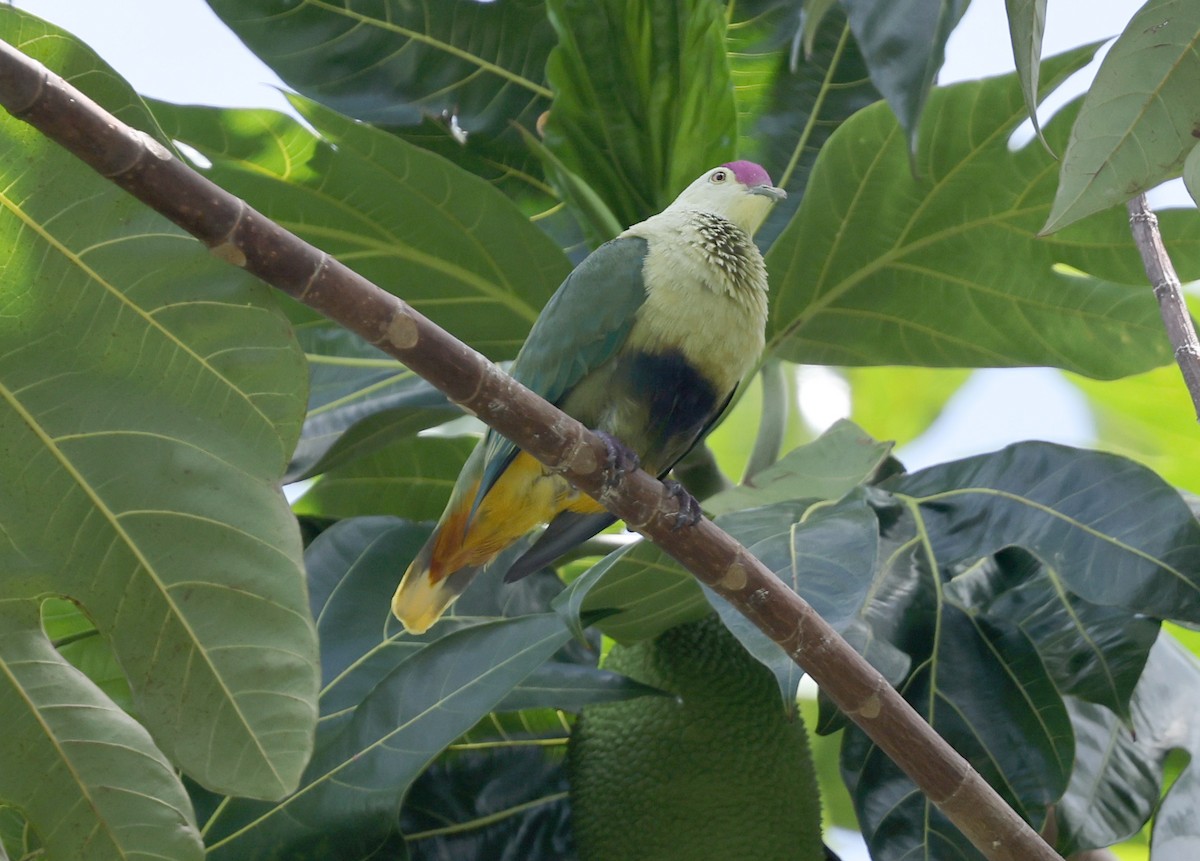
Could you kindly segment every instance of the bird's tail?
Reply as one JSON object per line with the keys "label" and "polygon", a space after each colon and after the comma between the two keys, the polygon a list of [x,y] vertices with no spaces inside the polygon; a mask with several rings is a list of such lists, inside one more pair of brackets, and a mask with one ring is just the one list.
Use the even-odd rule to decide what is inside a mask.
{"label": "bird's tail", "polygon": [[407,569],[392,599],[392,612],[410,633],[421,634],[428,630],[460,595],[483,566],[470,564],[448,572],[436,560],[446,558],[438,550],[444,545],[446,524],[440,524]]}

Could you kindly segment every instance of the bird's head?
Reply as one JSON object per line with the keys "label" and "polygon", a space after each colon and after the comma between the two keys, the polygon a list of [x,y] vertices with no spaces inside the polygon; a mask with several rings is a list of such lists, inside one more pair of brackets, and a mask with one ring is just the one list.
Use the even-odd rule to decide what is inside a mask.
{"label": "bird's head", "polygon": [[743,160],[727,163],[708,170],[682,192],[671,206],[708,211],[720,216],[742,228],[749,235],[753,235],[765,219],[773,203],[786,197],[786,193],[782,188],[774,187],[765,169],[755,163]]}

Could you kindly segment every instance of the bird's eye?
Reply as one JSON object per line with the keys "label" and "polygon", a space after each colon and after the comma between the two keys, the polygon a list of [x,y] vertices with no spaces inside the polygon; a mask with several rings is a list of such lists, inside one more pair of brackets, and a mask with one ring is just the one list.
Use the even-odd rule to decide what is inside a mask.
{"label": "bird's eye", "polygon": [[728,176],[727,172],[723,170],[719,170],[714,172],[711,178],[711,182],[720,183],[725,182]]}

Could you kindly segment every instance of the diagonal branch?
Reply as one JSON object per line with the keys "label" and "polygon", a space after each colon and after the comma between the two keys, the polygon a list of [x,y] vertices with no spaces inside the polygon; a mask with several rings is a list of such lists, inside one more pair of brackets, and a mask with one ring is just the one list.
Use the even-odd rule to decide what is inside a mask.
{"label": "diagonal branch", "polygon": [[1145,194],[1139,194],[1130,200],[1127,205],[1132,235],[1141,254],[1146,272],[1160,307],[1160,311],[1178,365],[1197,414],[1200,420],[1200,343],[1186,304],[1180,281],[1164,245],[1155,213],[1150,209]]}
{"label": "diagonal branch", "polygon": [[958,753],[930,728],[888,683],[803,600],[738,543],[707,519],[690,528],[673,529],[677,502],[655,478],[641,471],[626,475],[608,490],[604,444],[590,431],[525,388],[396,297],[380,289],[334,259],[285,230],[182,163],[152,138],[127,126],[37,62],[0,41],[0,105],[76,155],[100,173],[208,245],[213,252],[350,329],[426,378],[451,398],[601,502],[627,524],[655,542],[736,607],[785,650],[991,861],[1055,861],[1059,858]]}

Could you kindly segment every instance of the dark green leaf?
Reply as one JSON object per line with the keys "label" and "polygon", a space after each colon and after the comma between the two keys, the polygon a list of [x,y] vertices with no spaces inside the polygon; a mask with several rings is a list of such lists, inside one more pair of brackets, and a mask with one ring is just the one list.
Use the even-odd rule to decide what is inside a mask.
{"label": "dark green leaf", "polygon": [[559,40],[545,67],[555,97],[545,129],[545,144],[567,168],[603,197],[620,225],[628,226],[662,210],[687,185],[706,170],[734,156],[736,117],[725,47],[725,23],[719,3],[709,0],[551,0],[547,4]]}
{"label": "dark green leaf", "polygon": [[[1049,239],[1036,237],[1053,197],[1055,164],[1036,141],[1011,152],[1007,140],[1026,112],[1016,75],[938,89],[929,101],[916,179],[910,172],[904,134],[883,105],[868,107],[843,124],[822,150],[797,215],[767,254],[774,294],[768,333],[768,353],[801,362],[943,366],[1051,365],[1106,379],[1144,370],[1169,361],[1170,351],[1123,213],[1108,212]],[[1162,224],[1183,278],[1196,274],[1200,253],[1193,213],[1164,213]],[[1043,62],[1043,92],[1056,85],[1091,56],[1090,47]],[[1065,109],[1045,129],[1052,147],[1061,143],[1073,111]]]}
{"label": "dark green leaf", "polygon": [[813,37],[812,50],[800,56],[793,45],[790,53],[785,49],[746,56],[755,46],[741,46],[746,37],[730,23],[731,66],[737,86],[740,130],[739,156],[760,161],[778,184],[787,190],[789,197],[775,206],[755,237],[763,248],[769,247],[799,209],[817,155],[832,133],[851,115],[882,98],[871,79],[841,9],[829,13]]}
{"label": "dark green leaf", "polygon": [[550,706],[569,712],[578,712],[587,705],[624,700],[640,696],[663,695],[662,691],[643,684],[623,675],[587,664],[549,661],[535,670],[508,695],[497,707],[497,711],[513,711]]}
{"label": "dark green leaf", "polygon": [[310,366],[310,407],[285,480],[291,481],[317,475],[337,465],[374,452],[390,442],[443,423],[463,414],[439,391],[398,363],[380,356],[377,350],[346,330],[321,324],[300,326],[297,334]]}
{"label": "dark green leaf", "polygon": [[[513,357],[540,309],[571,269],[562,252],[501,193],[455,165],[374,128],[350,120],[312,102],[292,96],[292,102],[320,137],[285,115],[263,110],[223,110],[155,104],[155,112],[173,137],[193,147],[213,163],[207,175],[285,227],[338,258],[492,358]],[[335,326],[306,311],[311,322],[306,328]]]}
{"label": "dark green leaf", "polygon": [[934,79],[943,62],[946,41],[968,5],[969,0],[843,0],[851,28],[860,47],[875,86],[884,95],[904,130],[909,147],[916,150],[919,122]]}
{"label": "dark green leaf", "polygon": [[[939,607],[936,619],[928,619],[932,650],[903,688],[904,697],[976,768],[1025,819],[1040,827],[1047,807],[1057,799],[1067,784],[1073,756],[1073,738],[1067,712],[1051,680],[1042,670],[1031,644],[1015,627],[993,625],[949,607]],[[978,859],[982,857],[900,770],[856,726],[847,730],[843,748],[843,775],[853,795],[866,841],[876,861],[901,858]]]}
{"label": "dark green leaf", "polygon": [[673,559],[651,542],[639,541],[609,554],[573,581],[555,602],[556,608],[579,637],[584,632],[579,618],[594,614],[602,617],[596,626],[610,637],[621,642],[632,642],[653,637],[677,624],[702,618],[711,612],[696,580]]}
{"label": "dark green leaf", "polygon": [[0,798],[22,810],[36,831],[48,857],[110,861],[153,856],[198,861],[205,855],[187,796],[172,767],[143,728],[56,653],[41,630],[38,602],[30,600],[0,600],[0,715],[5,729],[0,751]]}
{"label": "dark green leaf", "polygon": [[458,0],[412,3],[387,0],[335,4],[313,0],[209,0],[214,11],[279,76],[295,89],[352,117],[385,126],[414,126],[425,116],[455,115],[464,131],[499,130],[518,117],[535,118],[551,94],[544,84],[545,58],[555,41],[541,0],[507,0],[491,3]]}
{"label": "dark green leaf", "polygon": [[441,513],[462,467],[478,440],[472,437],[445,438],[412,436],[398,439],[371,454],[326,470],[316,483],[293,505],[296,513],[339,518],[388,514],[415,520],[436,519]]}
{"label": "dark green leaf", "polygon": [[250,853],[271,853],[294,860],[361,857],[394,835],[396,813],[405,790],[436,754],[499,703],[508,692],[570,639],[570,633],[554,613],[483,623],[450,633],[419,650],[382,679],[329,738],[323,740],[305,773],[300,790],[275,806],[235,799],[221,809],[205,827],[212,858],[245,858]]}
{"label": "dark green leaf", "polygon": [[1058,191],[1043,230],[1054,232],[1090,214],[1117,205],[1179,173],[1200,132],[1200,105],[1194,95],[1200,87],[1200,6],[1187,0],[1150,0],[1137,11],[1102,62],[1076,120],[1062,161]]}
{"label": "dark green leaf", "polygon": [[[7,597],[57,595],[78,601],[107,642],[130,680],[134,708],[168,760],[209,787],[261,797],[279,797],[293,788],[311,751],[316,691],[316,642],[305,602],[298,530],[277,485],[303,418],[305,379],[302,358],[287,323],[266,289],[21,122],[0,121],[0,163],[8,203],[0,216],[0,307],[0,561]],[[0,10],[0,36],[73,81],[120,117],[165,142],[137,95],[87,48],[51,27],[6,6]],[[84,744],[107,741],[102,726],[81,721],[73,738]],[[43,776],[56,766],[29,747],[22,771]],[[62,661],[46,669],[52,686],[80,676]]]}
{"label": "dark green leaf", "polygon": [[1022,546],[1042,561],[1052,582],[1090,602],[1162,618],[1200,622],[1200,526],[1176,491],[1148,470],[1124,458],[1046,443],[1015,444],[995,453],[953,462],[887,481],[884,486],[918,510],[932,550],[943,567],[972,563],[1009,545]]}
{"label": "dark green leaf", "polygon": [[1035,130],[1040,138],[1042,134],[1037,112],[1041,55],[1046,13],[1046,0],[1006,0],[1006,8],[1015,64],[1027,110]]}
{"label": "dark green leaf", "polygon": [[1053,572],[1047,572],[1034,556],[1012,547],[956,576],[946,588],[951,600],[967,612],[980,612],[994,619],[1015,623],[1029,637],[1060,692],[1102,705],[1127,720],[1129,716],[1129,701],[1159,630],[1158,620],[1131,614],[1124,608],[1099,606],[1061,589]]}
{"label": "dark green leaf", "polygon": [[1174,783],[1155,819],[1152,857],[1183,861],[1191,858],[1190,849],[1200,837],[1195,812],[1200,801],[1195,764],[1200,757],[1200,734],[1193,719],[1200,705],[1200,664],[1170,636],[1162,633],[1152,649],[1143,676],[1133,695],[1131,727],[1122,723],[1111,712],[1094,705],[1068,700],[1077,737],[1076,767],[1065,794],[1056,808],[1060,836],[1058,846],[1064,855],[1113,844],[1130,836],[1143,826],[1158,802],[1166,758],[1171,751],[1181,749],[1189,753],[1193,762]]}
{"label": "dark green leaf", "polygon": [[507,747],[461,753],[433,765],[411,788],[401,813],[401,827],[407,837],[412,861],[575,861],[574,843],[570,829],[569,787],[561,756],[548,753],[545,748],[522,744],[519,740],[507,742]]}

